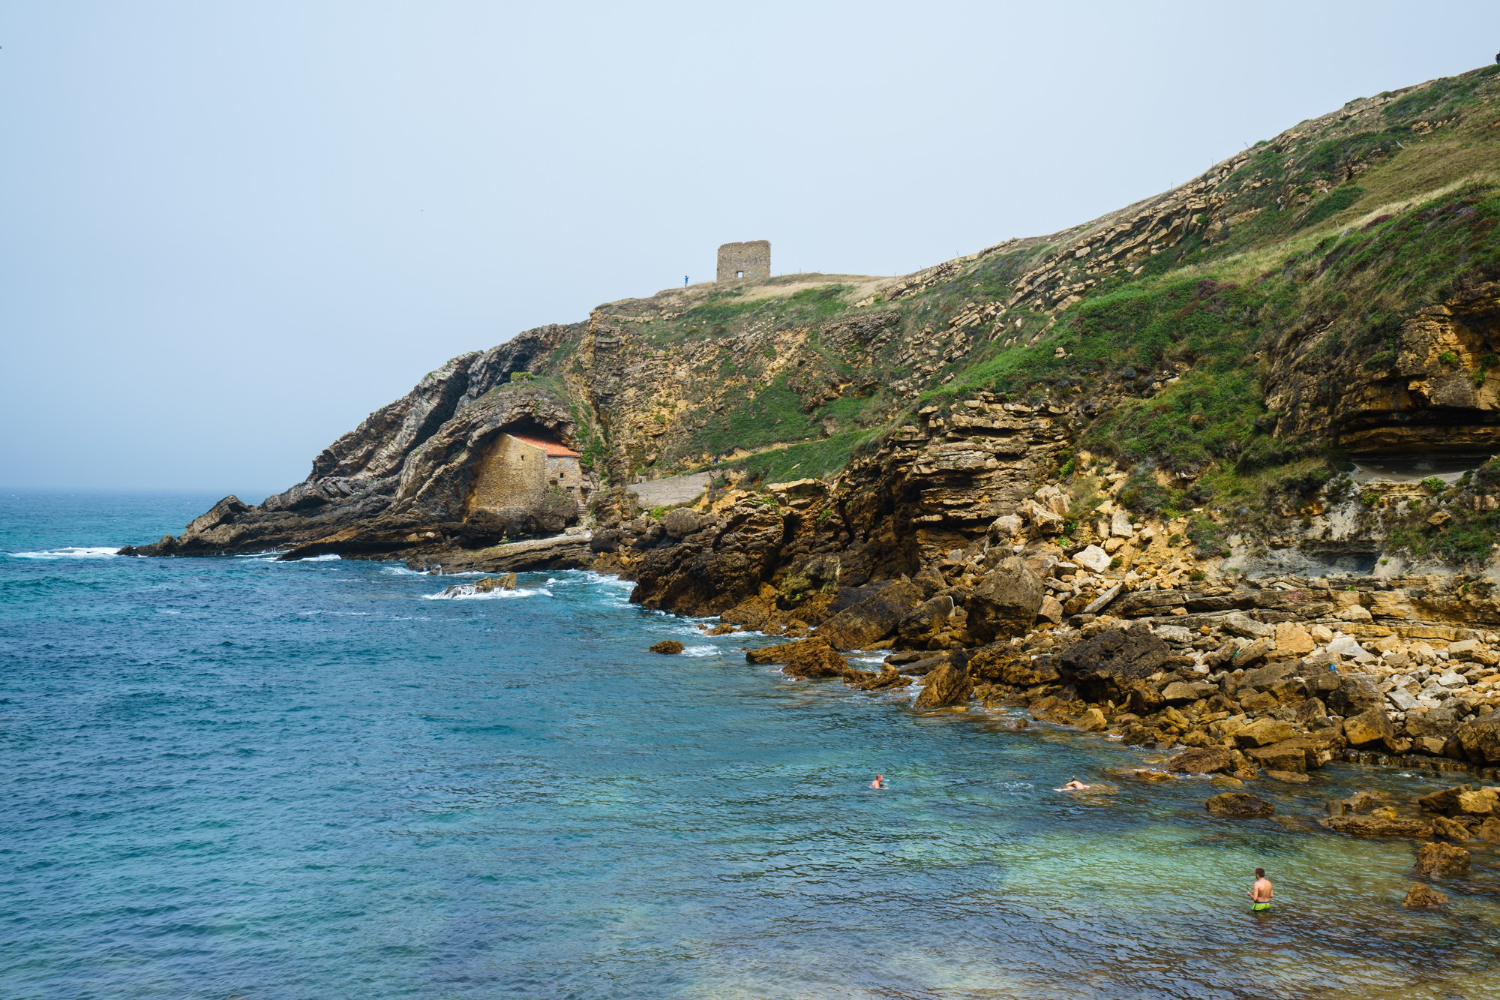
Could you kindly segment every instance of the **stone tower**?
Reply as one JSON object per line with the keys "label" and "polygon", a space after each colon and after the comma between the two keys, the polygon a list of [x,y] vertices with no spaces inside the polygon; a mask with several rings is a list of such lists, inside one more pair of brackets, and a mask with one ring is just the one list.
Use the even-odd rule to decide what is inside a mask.
{"label": "stone tower", "polygon": [[722,283],[730,282],[768,279],[770,275],[770,243],[766,240],[727,243],[719,247],[717,258],[717,282]]}

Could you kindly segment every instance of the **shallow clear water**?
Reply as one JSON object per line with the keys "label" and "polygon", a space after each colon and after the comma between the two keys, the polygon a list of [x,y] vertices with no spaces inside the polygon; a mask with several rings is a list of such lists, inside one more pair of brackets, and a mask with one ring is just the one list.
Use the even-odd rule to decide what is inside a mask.
{"label": "shallow clear water", "polygon": [[[1120,778],[1114,795],[1076,798],[1051,790],[1071,776],[1103,778],[1146,757],[1102,738],[1042,727],[1010,734],[981,712],[914,715],[903,698],[788,681],[741,658],[750,637],[703,638],[693,624],[629,606],[626,585],[582,573],[522,575],[525,597],[432,601],[446,582],[382,564],[329,560],[284,565],[261,558],[138,560],[89,551],[175,532],[216,497],[0,494],[0,996],[1092,997],[1482,997],[1500,991],[1500,897],[1491,856],[1472,878],[1443,886],[1455,899],[1448,915],[1403,912],[1413,846],[1348,840],[1314,827],[1322,798],[1375,784],[1417,792],[1442,781],[1342,766],[1301,788],[1265,784],[1281,821],[1217,822],[1201,806],[1214,787],[1201,779],[1148,786]],[[1255,865],[1269,868],[1279,895],[1271,917],[1251,918],[1243,894]],[[655,657],[645,647],[666,636],[683,639],[695,656]],[[865,787],[877,769],[891,782],[885,793]]]}

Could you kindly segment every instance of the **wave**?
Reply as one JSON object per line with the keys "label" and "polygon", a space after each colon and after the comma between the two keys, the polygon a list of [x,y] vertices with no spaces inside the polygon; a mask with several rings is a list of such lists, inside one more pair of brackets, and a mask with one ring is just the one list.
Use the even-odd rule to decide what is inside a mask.
{"label": "wave", "polygon": [[398,564],[382,567],[381,572],[385,574],[403,576],[411,575],[424,576],[434,575],[425,571],[413,570],[406,566]]}
{"label": "wave", "polygon": [[120,546],[107,547],[101,546],[70,546],[55,549],[10,553],[15,558],[52,560],[61,559],[102,559],[116,556]]}
{"label": "wave", "polygon": [[425,600],[468,600],[522,598],[536,596],[553,596],[551,591],[544,587],[530,588],[519,588],[512,590],[497,589],[488,591],[479,591],[469,584],[456,585],[436,594],[423,595]]}
{"label": "wave", "polygon": [[714,655],[722,652],[718,647],[710,645],[695,645],[693,646],[686,646],[679,655],[686,656],[705,656]]}

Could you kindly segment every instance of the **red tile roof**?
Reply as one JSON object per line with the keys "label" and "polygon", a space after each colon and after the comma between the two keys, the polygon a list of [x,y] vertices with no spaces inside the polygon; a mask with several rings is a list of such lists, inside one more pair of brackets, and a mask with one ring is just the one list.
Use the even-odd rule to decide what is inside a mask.
{"label": "red tile roof", "polygon": [[560,443],[516,434],[510,435],[517,440],[541,449],[550,457],[581,457],[579,453],[569,449]]}

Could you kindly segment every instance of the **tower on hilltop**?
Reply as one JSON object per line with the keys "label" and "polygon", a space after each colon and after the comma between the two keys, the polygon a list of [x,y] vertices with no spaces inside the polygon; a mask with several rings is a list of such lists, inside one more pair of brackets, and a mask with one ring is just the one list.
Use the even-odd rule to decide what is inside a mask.
{"label": "tower on hilltop", "polygon": [[770,243],[766,239],[755,241],[727,243],[719,246],[717,258],[717,283],[741,281],[762,280],[770,278]]}

